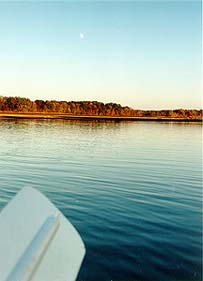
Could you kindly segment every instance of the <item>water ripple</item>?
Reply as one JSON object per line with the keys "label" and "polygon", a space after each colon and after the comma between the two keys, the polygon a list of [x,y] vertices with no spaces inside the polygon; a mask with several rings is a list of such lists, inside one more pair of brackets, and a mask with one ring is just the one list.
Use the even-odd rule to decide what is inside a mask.
{"label": "water ripple", "polygon": [[77,228],[86,244],[87,252],[82,268],[78,277],[78,281],[104,280],[123,281],[200,281],[202,276],[201,257],[202,243],[201,239],[202,227],[201,200],[202,196],[201,127],[197,125],[168,123],[108,123],[57,121],[12,121],[0,120],[0,210],[23,186],[31,186],[37,188],[50,198],[53,202]]}

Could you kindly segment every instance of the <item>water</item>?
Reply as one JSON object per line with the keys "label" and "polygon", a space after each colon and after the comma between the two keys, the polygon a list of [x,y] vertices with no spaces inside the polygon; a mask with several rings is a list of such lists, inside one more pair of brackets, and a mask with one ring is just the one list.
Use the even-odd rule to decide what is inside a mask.
{"label": "water", "polygon": [[108,122],[32,121],[0,120],[0,210],[23,186],[31,186],[37,188],[47,195],[66,216],[78,230],[84,241],[87,249],[87,253],[78,278],[79,281],[152,281],[180,281],[201,280],[201,188],[202,184],[201,163],[201,128],[200,124],[141,122],[118,123]]}

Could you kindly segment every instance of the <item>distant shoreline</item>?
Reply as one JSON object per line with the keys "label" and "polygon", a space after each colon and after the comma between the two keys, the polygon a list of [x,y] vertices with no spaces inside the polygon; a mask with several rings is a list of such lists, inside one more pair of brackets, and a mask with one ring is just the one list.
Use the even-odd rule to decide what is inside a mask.
{"label": "distant shoreline", "polygon": [[0,116],[8,118],[17,118],[48,119],[91,120],[131,121],[165,121],[202,122],[203,110],[201,109],[185,109],[181,108],[177,109],[149,110],[135,109],[115,103],[106,103],[95,101],[71,101],[39,100],[31,101],[29,98],[0,96]]}
{"label": "distant shoreline", "polygon": [[42,113],[0,113],[0,118],[23,119],[38,119],[69,120],[91,120],[112,121],[119,121],[117,122],[124,121],[156,121],[161,122],[165,121],[182,122],[202,122],[203,120],[198,118],[199,119],[189,118],[182,118],[178,117],[174,118],[168,117],[131,117],[111,116],[104,116],[88,115],[90,116],[84,115],[74,115],[62,114],[58,114],[50,113],[52,114]]}

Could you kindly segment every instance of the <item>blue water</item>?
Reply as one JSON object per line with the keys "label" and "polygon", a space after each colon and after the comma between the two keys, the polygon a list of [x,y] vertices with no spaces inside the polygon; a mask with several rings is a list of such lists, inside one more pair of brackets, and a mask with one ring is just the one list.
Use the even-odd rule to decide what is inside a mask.
{"label": "blue water", "polygon": [[85,242],[87,253],[78,278],[81,281],[180,281],[201,280],[202,275],[201,270],[201,202],[202,198],[201,125],[192,123],[125,122],[121,123],[107,122],[34,121],[0,120],[0,210],[22,187],[29,186],[37,188],[50,198],[55,205],[61,210],[77,229]]}

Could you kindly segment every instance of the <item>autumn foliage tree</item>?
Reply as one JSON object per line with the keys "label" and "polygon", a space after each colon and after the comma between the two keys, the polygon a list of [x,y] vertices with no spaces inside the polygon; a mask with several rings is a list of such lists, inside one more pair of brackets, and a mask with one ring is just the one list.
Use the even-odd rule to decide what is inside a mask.
{"label": "autumn foliage tree", "polygon": [[171,118],[177,118],[198,119],[202,118],[202,110],[190,110],[186,109],[166,110],[136,110],[129,107],[114,103],[105,103],[94,101],[59,101],[53,100],[49,101],[39,100],[32,101],[28,98],[16,97],[10,97],[0,96],[0,112],[17,113],[45,113],[54,114],[80,115],[93,116],[132,117],[143,117],[164,118],[162,117]]}

